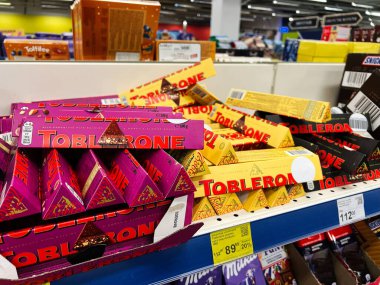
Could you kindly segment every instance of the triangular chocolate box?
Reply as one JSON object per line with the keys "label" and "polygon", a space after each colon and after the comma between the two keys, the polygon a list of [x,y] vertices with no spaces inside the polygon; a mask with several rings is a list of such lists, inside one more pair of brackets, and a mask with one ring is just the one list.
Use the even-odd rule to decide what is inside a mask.
{"label": "triangular chocolate box", "polygon": [[208,199],[208,197],[203,197],[198,199],[200,200],[195,205],[193,208],[193,214],[192,221],[195,221],[203,219],[214,216],[216,216],[215,210],[213,208]]}
{"label": "triangular chocolate box", "polygon": [[56,149],[52,149],[45,155],[42,167],[42,218],[46,220],[70,215],[85,211],[84,205],[80,191],[76,175],[69,164],[61,154]]}
{"label": "triangular chocolate box", "polygon": [[78,177],[86,209],[92,209],[114,205],[125,203],[122,191],[116,188],[113,182],[110,178],[103,164],[96,155],[93,150],[86,150],[82,155],[78,163],[77,169]]}
{"label": "triangular chocolate box", "polygon": [[116,156],[112,161],[109,171],[109,175],[116,187],[124,193],[124,198],[130,207],[134,207],[151,203],[164,200],[164,196],[145,170],[132,155],[128,150],[124,150],[116,155]]}

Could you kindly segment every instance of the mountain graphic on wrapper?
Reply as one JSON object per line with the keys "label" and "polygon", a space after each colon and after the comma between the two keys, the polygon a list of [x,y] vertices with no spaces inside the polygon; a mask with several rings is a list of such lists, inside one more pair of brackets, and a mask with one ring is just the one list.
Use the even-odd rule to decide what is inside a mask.
{"label": "mountain graphic on wrapper", "polygon": [[150,186],[147,185],[143,191],[142,191],[137,200],[140,203],[149,203],[154,202],[158,200],[158,196],[153,190]]}
{"label": "mountain graphic on wrapper", "polygon": [[100,145],[125,145],[126,143],[126,139],[124,134],[120,128],[116,121],[112,121],[103,133],[99,139],[97,143]]}
{"label": "mountain graphic on wrapper", "polygon": [[19,195],[17,191],[15,191],[12,186],[11,188],[6,195],[6,196],[3,203],[2,202],[1,208],[8,209],[10,209],[10,211],[4,211],[5,216],[9,216],[18,215],[28,211],[28,209],[24,203],[22,201],[22,196]]}

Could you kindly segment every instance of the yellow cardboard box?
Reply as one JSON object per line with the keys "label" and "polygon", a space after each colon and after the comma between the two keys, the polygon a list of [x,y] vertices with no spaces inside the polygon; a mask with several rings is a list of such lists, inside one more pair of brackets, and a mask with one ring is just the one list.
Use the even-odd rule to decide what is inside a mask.
{"label": "yellow cardboard box", "polygon": [[216,213],[219,215],[225,214],[239,210],[243,208],[243,206],[240,201],[236,193],[232,193],[228,194],[208,197],[209,200]]}
{"label": "yellow cardboard box", "polygon": [[200,198],[195,204],[193,208],[193,212],[192,221],[196,221],[202,219],[208,218],[214,216],[216,216],[216,213],[209,201],[207,197],[202,197],[204,198]]}

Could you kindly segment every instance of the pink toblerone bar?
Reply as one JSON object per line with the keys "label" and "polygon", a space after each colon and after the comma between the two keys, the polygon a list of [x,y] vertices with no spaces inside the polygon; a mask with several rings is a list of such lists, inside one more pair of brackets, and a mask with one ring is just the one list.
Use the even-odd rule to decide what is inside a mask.
{"label": "pink toblerone bar", "polygon": [[122,191],[116,188],[113,182],[109,177],[103,164],[96,155],[93,150],[86,150],[78,162],[77,169],[78,176],[84,199],[86,210],[120,204],[125,203]]}
{"label": "pink toblerone bar", "polygon": [[128,150],[124,150],[116,155],[112,162],[110,172],[110,177],[116,185],[116,187],[124,192],[124,197],[130,207],[134,207],[151,203],[164,200],[164,196],[163,195],[151,178],[145,170],[132,155]]}
{"label": "pink toblerone bar", "polygon": [[179,163],[172,157],[168,153],[163,150],[155,150],[153,151],[149,151],[139,152],[138,157],[141,163],[152,179],[158,186],[161,191],[166,198],[171,197],[176,197],[185,195],[195,191],[195,187],[183,166]]}
{"label": "pink toblerone bar", "polygon": [[164,119],[120,118],[118,119],[112,118],[56,117],[47,117],[43,118],[28,118],[28,120],[23,122],[21,129],[21,134],[18,139],[18,146],[21,148],[99,148],[104,147],[146,149],[203,149],[203,121],[198,120]]}
{"label": "pink toblerone bar", "polygon": [[41,204],[38,198],[38,180],[39,175],[37,165],[24,153],[20,150],[17,150],[11,161],[5,177],[4,186],[1,193],[0,200],[0,221],[14,219],[33,215],[41,212]]}
{"label": "pink toblerone bar", "polygon": [[0,138],[0,180],[3,180],[6,174],[11,157],[12,146],[11,146],[6,142]]}
{"label": "pink toblerone bar", "polygon": [[42,218],[46,220],[75,214],[86,211],[84,205],[80,191],[76,175],[69,164],[64,158],[56,149],[51,149],[44,158],[42,169]]}

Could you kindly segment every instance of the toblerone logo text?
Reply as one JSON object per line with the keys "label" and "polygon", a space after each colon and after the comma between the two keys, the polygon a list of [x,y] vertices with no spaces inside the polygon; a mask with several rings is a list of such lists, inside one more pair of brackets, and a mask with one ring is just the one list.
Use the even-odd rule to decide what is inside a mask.
{"label": "toblerone logo text", "polygon": [[347,123],[321,124],[311,124],[297,125],[289,123],[284,122],[279,124],[289,128],[291,133],[294,134],[302,134],[323,133],[335,133],[348,132],[352,132],[352,130],[349,124]]}
{"label": "toblerone logo text", "polygon": [[[330,153],[323,149],[319,149],[317,152],[320,158],[322,167],[327,168],[328,166],[332,166],[337,169],[342,169],[342,164],[345,163],[345,160]],[[317,135],[313,135],[321,139],[337,146],[343,148],[343,146],[336,142],[325,137]]]}
{"label": "toblerone logo text", "polygon": [[161,180],[163,173],[152,163],[148,160],[144,160],[143,165],[144,163],[144,168],[145,168],[148,174],[152,179],[155,183],[157,183]]}
{"label": "toblerone logo text", "polygon": [[119,164],[114,161],[113,160],[111,168],[113,168],[112,169],[109,175],[110,178],[114,183],[117,189],[119,189],[124,192],[129,184],[129,180],[127,178],[124,174],[119,165]]}
{"label": "toblerone logo text", "polygon": [[16,165],[14,173],[14,176],[18,178],[23,182],[25,186],[27,186],[28,180],[28,170],[29,162],[28,158],[24,155],[22,153],[18,152],[16,155]]}
{"label": "toblerone logo text", "polygon": [[50,49],[42,47],[43,46],[24,46],[25,50],[29,53],[36,52],[49,53],[50,51]]}
{"label": "toblerone logo text", "polygon": [[258,190],[263,188],[278,187],[287,185],[292,184],[297,184],[291,173],[285,174],[287,175],[281,174],[275,176],[271,176],[253,177],[249,180],[250,179],[229,180],[225,182],[217,181],[213,179],[209,179],[203,180],[198,181],[199,186],[203,186],[204,194],[205,196],[216,195],[246,191]]}

